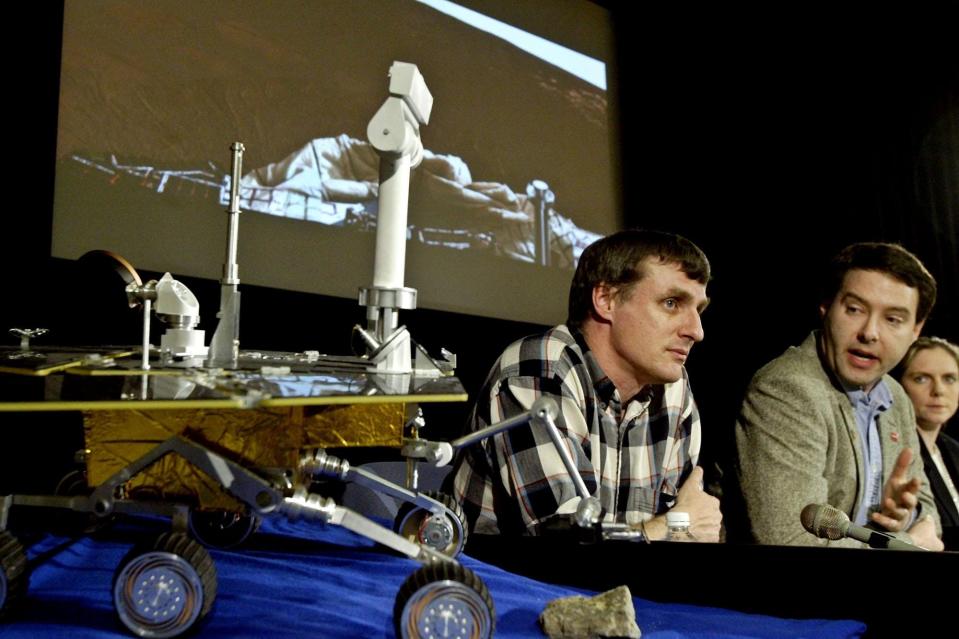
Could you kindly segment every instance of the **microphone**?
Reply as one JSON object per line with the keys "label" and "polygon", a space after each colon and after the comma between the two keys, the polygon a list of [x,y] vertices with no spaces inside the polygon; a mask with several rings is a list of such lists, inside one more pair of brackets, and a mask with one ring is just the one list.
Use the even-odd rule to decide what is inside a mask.
{"label": "microphone", "polygon": [[832,506],[823,504],[809,504],[803,508],[800,517],[801,522],[806,531],[818,537],[833,540],[837,540],[848,537],[867,544],[873,548],[883,548],[897,550],[921,551],[925,549],[897,538],[891,535],[857,525],[851,522],[846,513]]}

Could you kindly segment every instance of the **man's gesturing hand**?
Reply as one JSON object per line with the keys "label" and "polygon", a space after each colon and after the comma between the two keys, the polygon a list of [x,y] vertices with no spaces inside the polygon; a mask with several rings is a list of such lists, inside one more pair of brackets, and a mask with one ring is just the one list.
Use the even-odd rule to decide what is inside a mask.
{"label": "man's gesturing hand", "polygon": [[910,448],[902,450],[896,461],[894,468],[888,480],[884,486],[880,507],[880,511],[872,513],[871,520],[892,532],[902,532],[910,522],[912,512],[918,502],[918,495],[921,485],[921,478],[917,477],[908,478],[907,474],[912,458],[912,452]]}

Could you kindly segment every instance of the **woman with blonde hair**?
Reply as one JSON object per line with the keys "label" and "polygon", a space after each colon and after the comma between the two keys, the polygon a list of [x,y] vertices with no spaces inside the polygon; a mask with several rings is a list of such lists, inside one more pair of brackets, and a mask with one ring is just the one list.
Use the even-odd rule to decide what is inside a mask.
{"label": "woman with blonde hair", "polygon": [[910,347],[901,363],[901,381],[915,408],[924,466],[943,526],[943,540],[946,550],[959,550],[959,458],[959,441],[943,432],[946,422],[955,415],[959,401],[959,347],[943,339],[934,337],[921,337]]}

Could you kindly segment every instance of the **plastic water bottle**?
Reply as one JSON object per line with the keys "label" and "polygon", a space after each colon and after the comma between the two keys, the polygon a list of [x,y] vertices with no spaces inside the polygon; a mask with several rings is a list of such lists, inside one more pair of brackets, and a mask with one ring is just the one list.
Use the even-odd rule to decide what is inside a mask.
{"label": "plastic water bottle", "polygon": [[666,541],[683,542],[695,542],[696,540],[690,531],[690,521],[689,514],[685,512],[668,511],[666,515],[667,530],[666,537]]}

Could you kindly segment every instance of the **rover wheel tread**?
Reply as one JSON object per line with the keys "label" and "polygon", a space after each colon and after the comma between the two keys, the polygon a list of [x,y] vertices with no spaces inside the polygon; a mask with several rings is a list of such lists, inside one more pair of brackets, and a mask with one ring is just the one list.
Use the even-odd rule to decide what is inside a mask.
{"label": "rover wheel tread", "polygon": [[113,581],[113,598],[116,614],[121,624],[138,636],[160,639],[175,637],[196,628],[212,608],[216,596],[217,578],[215,567],[207,550],[196,541],[181,533],[164,533],[152,543],[136,547],[120,562]]}
{"label": "rover wheel tread", "polygon": [[446,561],[425,565],[409,576],[401,587],[397,595],[394,608],[394,622],[397,636],[408,639],[430,636],[467,637],[472,639],[493,637],[495,630],[495,608],[487,587],[474,572],[455,562]]}
{"label": "rover wheel tread", "polygon": [[27,558],[24,547],[17,538],[7,531],[0,531],[0,619],[4,619],[10,613],[15,610],[22,601],[26,593],[29,577]]}
{"label": "rover wheel tread", "polygon": [[427,491],[421,494],[440,502],[446,508],[445,521],[436,521],[430,511],[410,503],[404,504],[399,510],[394,522],[394,531],[413,542],[428,546],[450,557],[457,557],[465,546],[468,534],[465,515],[459,503],[450,495],[437,491]]}

